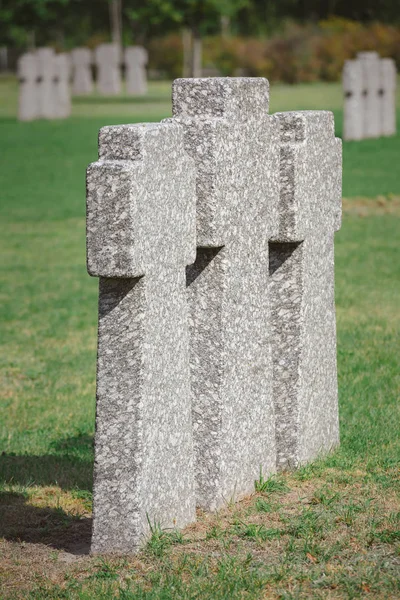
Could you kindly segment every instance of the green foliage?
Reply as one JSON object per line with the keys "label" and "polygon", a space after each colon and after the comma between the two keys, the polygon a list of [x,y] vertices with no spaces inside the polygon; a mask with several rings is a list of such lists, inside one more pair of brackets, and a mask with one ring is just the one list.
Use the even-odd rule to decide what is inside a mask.
{"label": "green foliage", "polygon": [[145,551],[150,554],[156,557],[162,557],[171,546],[175,544],[182,544],[184,540],[182,533],[177,530],[168,531],[164,529],[162,529],[160,523],[151,523],[148,518],[148,522],[150,531],[150,536],[145,546]]}
{"label": "green foliage", "polygon": [[288,491],[288,487],[286,483],[282,477],[278,476],[271,476],[265,480],[261,471],[260,476],[258,480],[255,481],[255,491],[268,494],[277,493],[284,493]]}

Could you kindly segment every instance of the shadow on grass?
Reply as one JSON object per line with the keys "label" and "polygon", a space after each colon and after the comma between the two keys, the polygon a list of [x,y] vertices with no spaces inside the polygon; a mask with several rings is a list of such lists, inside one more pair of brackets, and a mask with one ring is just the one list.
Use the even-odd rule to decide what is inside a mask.
{"label": "shadow on grass", "polygon": [[52,453],[47,455],[15,455],[3,453],[0,456],[0,485],[5,484],[28,486],[36,485],[41,486],[58,486],[65,490],[77,489],[91,492],[93,479],[93,437],[86,434],[81,434],[56,441],[50,444]]}
{"label": "shadow on grass", "polygon": [[27,496],[23,494],[10,492],[0,492],[0,537],[9,541],[42,544],[77,555],[89,554],[91,536],[92,518],[83,517],[67,514],[61,508],[37,507],[26,504]]}

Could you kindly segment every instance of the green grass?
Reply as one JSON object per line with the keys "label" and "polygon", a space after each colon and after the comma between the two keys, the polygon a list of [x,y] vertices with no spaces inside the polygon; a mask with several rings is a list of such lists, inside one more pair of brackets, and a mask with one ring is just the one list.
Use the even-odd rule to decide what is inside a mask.
{"label": "green grass", "polygon": [[[16,89],[13,79],[0,80],[0,132],[2,143],[0,178],[1,201],[0,276],[0,598],[131,599],[207,598],[211,599],[268,598],[399,598],[400,526],[400,374],[398,363],[400,344],[400,266],[398,245],[400,181],[397,168],[400,151],[400,137],[344,144],[344,196],[349,198],[341,230],[336,237],[336,286],[341,433],[341,446],[333,455],[298,470],[295,474],[256,481],[254,496],[212,515],[198,513],[198,523],[181,534],[152,525],[152,536],[138,558],[99,559],[87,557],[91,523],[97,300],[97,281],[87,276],[85,266],[85,166],[96,158],[97,130],[105,124],[159,119],[170,114],[169,87],[164,82],[151,85],[149,98],[133,102],[124,97],[119,102],[98,98],[76,99],[72,118],[64,122],[18,124],[13,117]],[[271,111],[301,108],[330,108],[335,111],[337,131],[341,130],[340,88],[335,84],[272,87]]]}

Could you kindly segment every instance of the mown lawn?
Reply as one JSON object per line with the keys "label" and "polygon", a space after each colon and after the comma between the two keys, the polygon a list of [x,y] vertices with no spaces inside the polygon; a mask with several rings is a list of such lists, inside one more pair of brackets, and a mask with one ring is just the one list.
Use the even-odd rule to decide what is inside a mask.
{"label": "mown lawn", "polygon": [[[149,599],[334,598],[400,598],[400,366],[400,255],[399,251],[400,183],[398,164],[400,137],[344,144],[344,184],[345,210],[343,226],[336,239],[336,283],[341,429],[341,447],[333,455],[297,471],[260,483],[254,495],[213,515],[199,514],[198,523],[181,533],[157,530],[141,554],[133,558],[89,558],[93,448],[97,302],[97,281],[89,278],[85,270],[84,178],[86,165],[96,158],[97,130],[104,124],[160,119],[170,114],[168,84],[152,84],[148,99],[112,101],[94,97],[74,101],[73,117],[66,122],[20,124],[13,119],[16,85],[11,79],[0,81],[1,189],[0,286],[0,598],[58,599],[96,598]],[[271,111],[327,107],[335,112],[338,135],[342,124],[340,87],[334,84],[272,87]]]}

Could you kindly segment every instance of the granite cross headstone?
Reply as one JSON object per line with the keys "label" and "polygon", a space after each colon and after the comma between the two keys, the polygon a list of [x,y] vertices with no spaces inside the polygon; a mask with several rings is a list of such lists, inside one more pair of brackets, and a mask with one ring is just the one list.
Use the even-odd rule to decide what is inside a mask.
{"label": "granite cross headstone", "polygon": [[278,470],[294,468],[335,447],[339,443],[334,290],[334,232],[340,228],[341,216],[341,141],[334,136],[333,113],[322,111],[276,113],[280,124],[280,221],[278,236],[270,241],[270,287],[272,314],[273,389],[276,425],[277,463]]}
{"label": "granite cross headstone", "polygon": [[17,71],[18,69],[19,90],[18,113],[18,119],[21,121],[30,121],[37,118],[39,112],[37,86],[37,56],[33,53],[26,53],[19,57]]}
{"label": "granite cross headstone", "polygon": [[379,55],[375,52],[361,52],[356,56],[361,65],[363,84],[362,108],[364,124],[363,125],[363,138],[369,138],[380,137],[381,133],[380,89],[381,91],[380,64]]}
{"label": "granite cross headstone", "polygon": [[184,151],[183,130],[177,123],[130,125],[102,128],[99,138],[99,161],[89,166],[87,177],[87,234],[88,270],[91,275],[100,277],[94,494],[94,513],[92,553],[136,551],[150,524],[159,523],[162,527],[183,526],[195,519],[192,425],[190,399],[189,333],[185,267],[194,262],[196,250],[195,229],[195,172],[193,162]]}
{"label": "granite cross headstone", "polygon": [[55,108],[55,85],[56,71],[55,54],[53,48],[39,48],[36,53],[38,68],[37,72],[38,78],[37,88],[39,112],[39,116],[46,119],[51,119],[55,118],[56,111]]}
{"label": "granite cross headstone", "polygon": [[395,62],[392,58],[383,58],[380,62],[380,68],[381,86],[380,90],[381,94],[380,103],[381,129],[381,134],[385,136],[396,135],[396,86],[397,74]]}
{"label": "granite cross headstone", "polygon": [[70,81],[71,66],[70,57],[67,53],[61,53],[56,55],[54,59],[55,63],[54,94],[54,116],[57,118],[66,118],[70,116],[71,112]]}
{"label": "granite cross headstone", "polygon": [[140,46],[133,46],[125,48],[126,85],[128,94],[137,95],[143,95],[147,93],[147,88],[146,65],[148,61],[148,54],[146,49]]}
{"label": "granite cross headstone", "polygon": [[266,476],[275,470],[275,442],[272,394],[272,363],[269,345],[268,238],[277,226],[279,159],[278,123],[268,114],[269,94],[268,80],[261,78],[176,79],[173,86],[173,115],[184,126],[186,148],[195,161],[197,174],[197,261],[187,269],[188,298],[191,314],[191,356],[196,489],[197,503],[205,509],[215,509],[225,502],[252,492],[260,470]]}
{"label": "granite cross headstone", "polygon": [[92,53],[90,49],[82,47],[83,48],[76,48],[71,51],[71,56],[73,68],[73,73],[72,90],[74,95],[87,95],[92,93],[93,89],[93,81],[91,68],[92,58]]}
{"label": "granite cross headstone", "polygon": [[343,124],[343,138],[346,140],[360,140],[364,138],[364,117],[363,110],[364,106],[363,93],[364,89],[363,84],[363,74],[360,60],[347,60],[344,65],[343,74],[344,107]]}
{"label": "granite cross headstone", "polygon": [[97,70],[97,87],[100,94],[106,95],[117,95],[121,93],[120,49],[117,44],[109,43],[111,44],[102,44],[97,47],[95,51],[95,58]]}

